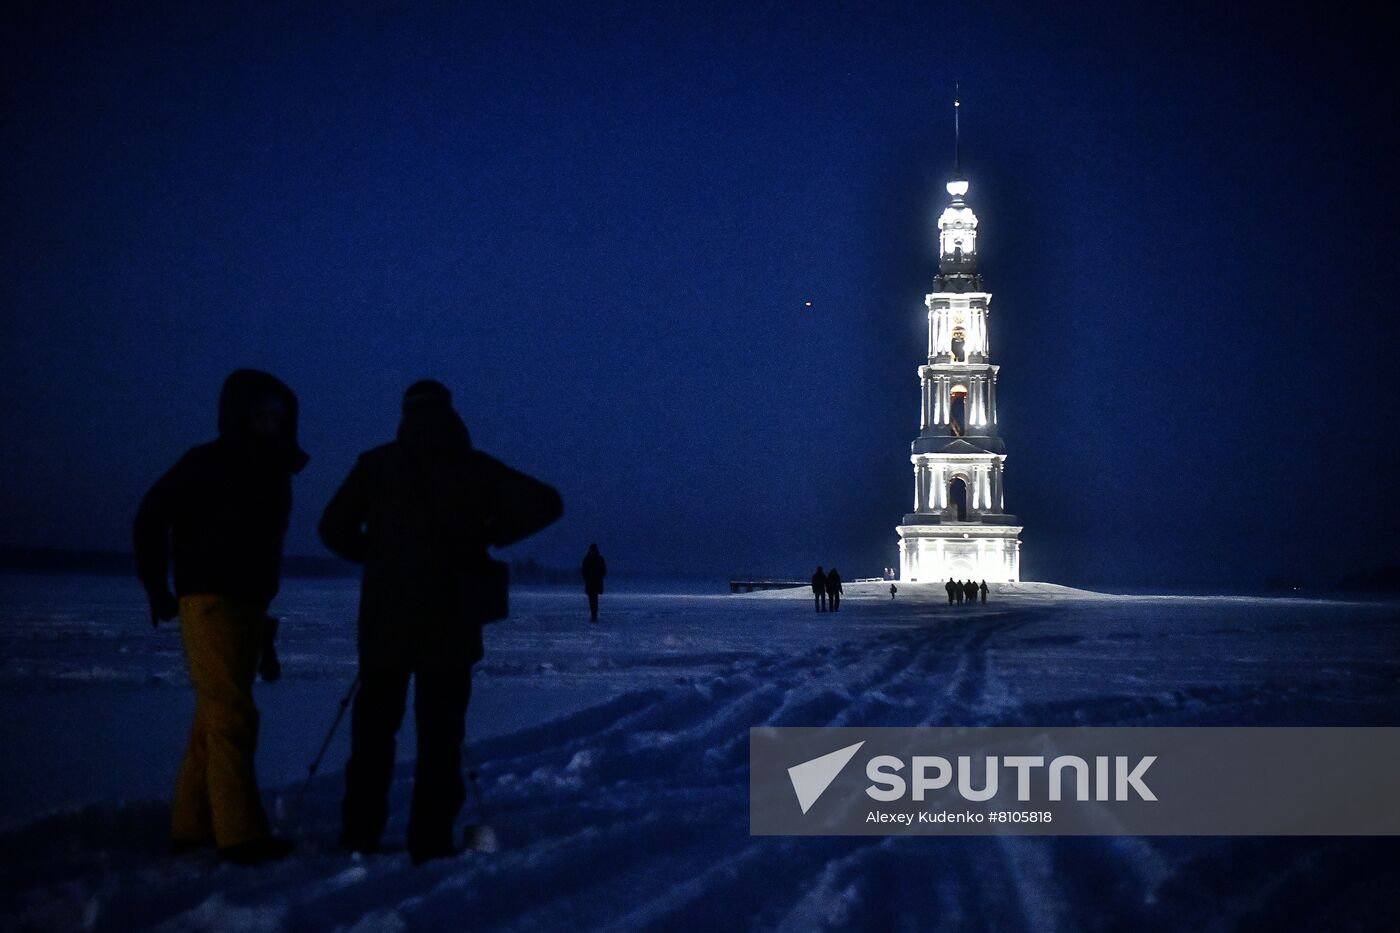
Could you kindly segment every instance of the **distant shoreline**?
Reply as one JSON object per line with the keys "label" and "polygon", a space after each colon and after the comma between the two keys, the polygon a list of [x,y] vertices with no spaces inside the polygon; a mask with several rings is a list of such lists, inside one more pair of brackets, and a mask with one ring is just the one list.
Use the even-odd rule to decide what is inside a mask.
{"label": "distant shoreline", "polygon": [[[0,546],[0,574],[79,574],[135,578],[135,557],[129,552],[95,550]],[[359,565],[330,556],[310,555],[288,555],[283,559],[282,577],[297,579],[357,579],[361,573]],[[561,568],[543,565],[530,558],[509,560],[512,584],[525,586],[572,587],[579,585],[578,569]],[[617,574],[618,582],[635,585],[658,581],[716,588],[724,583],[719,577],[689,576],[670,574]]]}
{"label": "distant shoreline", "polygon": [[[0,545],[0,573],[78,573],[131,576],[135,574],[135,557],[127,552],[92,550],[73,550],[57,548],[28,548]],[[331,557],[305,555],[284,557],[283,575],[297,577],[355,577],[359,572],[357,565]]]}
{"label": "distant shoreline", "polygon": [[[1400,567],[1381,567],[1350,574],[1342,579],[1315,586],[1294,586],[1291,581],[1272,581],[1252,588],[1209,583],[1141,585],[1117,585],[1109,583],[1084,583],[1082,588],[1121,595],[1227,593],[1303,597],[1341,594],[1387,596],[1400,596]],[[38,548],[0,544],[0,574],[51,574],[74,573],[115,576],[134,576],[135,557],[128,552],[82,549]],[[288,578],[319,579],[355,578],[360,574],[358,565],[327,555],[289,555],[284,558],[283,575]],[[578,582],[578,570],[542,565],[530,557],[510,561],[512,583],[523,585],[572,586]],[[713,575],[643,573],[618,575],[620,581],[625,580],[635,584],[650,581],[686,582],[704,586],[726,586],[736,575]]]}

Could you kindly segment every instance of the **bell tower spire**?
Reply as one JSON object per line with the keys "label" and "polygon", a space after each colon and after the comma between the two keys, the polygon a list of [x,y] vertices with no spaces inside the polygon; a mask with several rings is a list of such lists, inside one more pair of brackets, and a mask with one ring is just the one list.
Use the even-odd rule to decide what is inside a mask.
{"label": "bell tower spire", "polygon": [[955,84],[955,96],[953,104],[954,112],[955,146],[954,178],[961,178],[960,157],[960,122],[959,118],[960,110],[960,100],[958,96],[958,85]]}

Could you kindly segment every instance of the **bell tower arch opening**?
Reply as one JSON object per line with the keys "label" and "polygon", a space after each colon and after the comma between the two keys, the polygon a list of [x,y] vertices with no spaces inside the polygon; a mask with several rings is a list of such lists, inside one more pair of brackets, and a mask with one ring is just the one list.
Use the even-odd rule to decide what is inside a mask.
{"label": "bell tower arch opening", "polygon": [[961,476],[955,476],[949,481],[948,494],[949,507],[953,517],[956,521],[963,522],[967,521],[968,504],[967,485],[965,478]]}
{"label": "bell tower arch opening", "polygon": [[950,394],[949,421],[951,432],[954,436],[963,437],[965,433],[968,387],[959,385],[953,387]]}

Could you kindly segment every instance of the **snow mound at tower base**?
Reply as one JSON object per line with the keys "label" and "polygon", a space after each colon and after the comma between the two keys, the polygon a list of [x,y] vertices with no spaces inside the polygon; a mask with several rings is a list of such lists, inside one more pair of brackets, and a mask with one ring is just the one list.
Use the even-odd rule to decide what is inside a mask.
{"label": "snow mound at tower base", "polygon": [[[1126,598],[1046,582],[1021,582],[1017,583],[989,583],[989,602],[998,601],[1004,605],[1031,605],[1064,601],[1118,599]],[[898,587],[896,599],[922,604],[928,602],[948,602],[943,583],[927,583],[878,580],[878,581],[843,582],[843,600],[879,598],[889,600],[889,588],[892,581]],[[736,598],[753,599],[811,599],[813,594],[806,584],[799,587],[736,594]]]}

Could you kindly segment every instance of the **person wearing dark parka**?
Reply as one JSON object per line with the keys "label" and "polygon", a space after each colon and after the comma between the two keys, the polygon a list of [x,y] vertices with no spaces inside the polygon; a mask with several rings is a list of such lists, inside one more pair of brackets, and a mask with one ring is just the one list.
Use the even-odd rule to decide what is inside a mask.
{"label": "person wearing dark parka", "polygon": [[491,559],[487,548],[508,546],[539,531],[561,517],[563,504],[556,490],[475,449],[444,385],[427,379],[408,387],[396,439],[362,454],[326,508],[318,528],[323,542],[337,555],[364,565],[358,624],[359,684],[352,713],[350,758],[347,764],[341,847],[356,852],[377,852],[388,817],[388,798],[395,760],[395,736],[403,718],[410,679],[414,684],[417,757],[407,833],[407,847],[414,864],[456,854],[452,828],[466,796],[460,763],[473,665],[483,657],[482,625],[506,615],[505,565]]}
{"label": "person wearing dark parka", "polygon": [[838,611],[843,591],[841,578],[836,568],[832,568],[826,575],[825,586],[830,611]]}
{"label": "person wearing dark parka", "polygon": [[606,563],[599,551],[597,544],[593,543],[589,548],[581,564],[581,573],[590,611],[590,621],[594,623],[598,622],[599,597],[604,593],[604,581],[607,571]]}
{"label": "person wearing dark parka", "polygon": [[[261,653],[264,679],[272,679],[274,625],[266,613],[279,588],[283,544],[291,510],[292,478],[309,460],[297,443],[298,404],[294,393],[272,374],[242,368],[226,377],[219,400],[217,440],[193,447],[149,489],[138,507],[133,534],[138,575],[148,595],[152,625],[179,616],[182,641],[196,698],[194,720],[172,802],[171,835],[176,851],[214,845],[222,859],[239,864],[257,864],[286,856],[292,844],[272,836],[259,793],[254,765],[259,719],[251,692]],[[174,592],[168,578],[173,564]]]}
{"label": "person wearing dark parka", "polygon": [[813,592],[815,601],[815,611],[820,612],[826,611],[827,576],[819,565],[811,579],[811,588]]}

